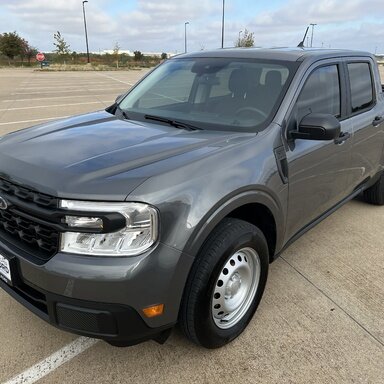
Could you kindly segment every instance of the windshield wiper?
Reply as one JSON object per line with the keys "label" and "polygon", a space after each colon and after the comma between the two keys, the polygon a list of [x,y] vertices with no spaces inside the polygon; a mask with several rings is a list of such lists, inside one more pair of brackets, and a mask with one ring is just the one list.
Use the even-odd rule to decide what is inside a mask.
{"label": "windshield wiper", "polygon": [[194,126],[194,125],[176,120],[165,118],[160,116],[150,115],[144,115],[145,119],[157,121],[165,123],[170,125],[176,128],[190,130],[202,130],[202,128]]}

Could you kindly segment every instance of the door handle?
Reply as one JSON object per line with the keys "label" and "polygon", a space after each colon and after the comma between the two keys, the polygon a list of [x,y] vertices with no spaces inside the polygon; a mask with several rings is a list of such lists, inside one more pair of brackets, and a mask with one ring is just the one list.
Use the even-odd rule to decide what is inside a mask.
{"label": "door handle", "polygon": [[372,123],[372,125],[376,127],[377,126],[384,122],[384,117],[382,116],[376,116]]}
{"label": "door handle", "polygon": [[351,134],[348,132],[342,132],[339,137],[334,140],[334,143],[340,145],[342,144],[351,137]]}

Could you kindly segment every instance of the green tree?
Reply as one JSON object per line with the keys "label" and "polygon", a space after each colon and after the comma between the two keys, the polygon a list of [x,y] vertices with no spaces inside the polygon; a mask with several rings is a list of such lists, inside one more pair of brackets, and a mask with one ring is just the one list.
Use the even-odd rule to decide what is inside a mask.
{"label": "green tree", "polygon": [[54,43],[53,43],[56,48],[54,51],[55,52],[60,56],[64,58],[68,55],[70,54],[70,46],[64,39],[59,31],[56,32],[58,33],[54,33]]}
{"label": "green tree", "polygon": [[28,60],[28,64],[30,64],[33,57],[35,57],[38,52],[38,48],[31,46],[25,39],[21,39],[23,40],[23,50],[22,57],[26,57]]}
{"label": "green tree", "polygon": [[144,56],[141,52],[142,51],[135,51],[133,52],[134,54],[134,59],[135,61],[139,61],[143,60]]}
{"label": "green tree", "polygon": [[168,57],[167,53],[163,52],[161,55],[161,60],[166,60]]}
{"label": "green tree", "polygon": [[238,47],[253,47],[254,45],[254,33],[249,32],[247,29],[245,29],[243,35],[239,37],[235,43],[235,46]]}
{"label": "green tree", "polygon": [[0,52],[4,54],[8,59],[9,66],[13,59],[19,55],[23,54],[24,41],[15,31],[8,33],[4,33],[0,35]]}

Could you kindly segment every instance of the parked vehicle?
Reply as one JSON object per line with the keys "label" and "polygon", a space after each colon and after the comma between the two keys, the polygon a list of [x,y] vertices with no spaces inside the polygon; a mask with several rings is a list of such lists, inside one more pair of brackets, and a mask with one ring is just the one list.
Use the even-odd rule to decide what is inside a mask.
{"label": "parked vehicle", "polygon": [[207,349],[223,346],[241,334],[251,319],[263,295],[270,263],[292,242],[348,201],[361,194],[368,203],[384,205],[384,95],[377,66],[372,55],[361,51],[295,49],[229,49],[180,55],[161,64],[106,110],[47,123],[4,136],[0,140],[0,287],[41,318],[62,329],[83,335],[100,338],[114,345],[130,345],[149,339],[164,342],[177,322],[187,337]]}

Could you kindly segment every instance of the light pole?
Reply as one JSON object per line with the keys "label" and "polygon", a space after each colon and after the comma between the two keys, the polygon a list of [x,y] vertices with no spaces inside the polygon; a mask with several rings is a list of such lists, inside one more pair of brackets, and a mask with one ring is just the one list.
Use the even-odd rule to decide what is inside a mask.
{"label": "light pole", "polygon": [[238,43],[240,47],[241,45],[241,39],[240,41],[241,37],[241,33],[244,31],[240,30],[242,31],[239,31]]}
{"label": "light pole", "polygon": [[224,25],[225,9],[225,0],[223,0],[222,18],[222,39],[221,48],[224,48]]}
{"label": "light pole", "polygon": [[312,23],[309,25],[312,26],[311,37],[311,46],[310,44],[311,48],[313,45],[313,41],[314,27],[318,24]]}
{"label": "light pole", "polygon": [[189,22],[185,22],[185,37],[184,35],[185,39],[185,53],[187,53],[187,25],[189,25]]}
{"label": "light pole", "polygon": [[84,0],[83,2],[82,0],[83,12],[84,23],[85,33],[86,42],[87,54],[87,62],[90,63],[90,59],[89,50],[88,41],[87,26],[86,21],[85,6],[84,4],[88,2],[88,0]]}

